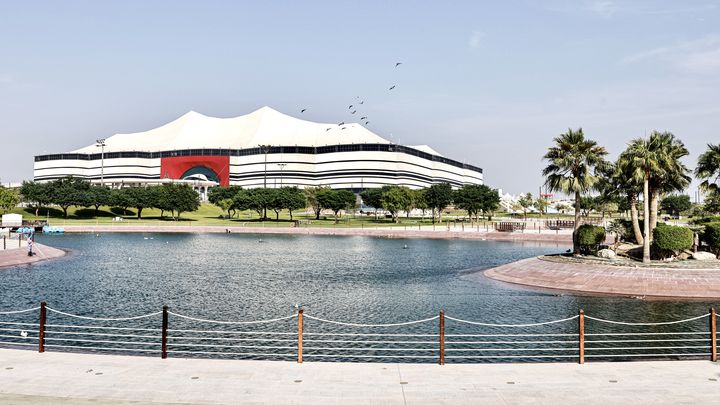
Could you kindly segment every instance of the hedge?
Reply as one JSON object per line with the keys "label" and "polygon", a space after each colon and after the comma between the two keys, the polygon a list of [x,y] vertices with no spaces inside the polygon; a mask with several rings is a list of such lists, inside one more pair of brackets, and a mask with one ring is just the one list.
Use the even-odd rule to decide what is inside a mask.
{"label": "hedge", "polygon": [[655,248],[664,256],[669,256],[669,253],[675,253],[686,249],[690,249],[693,245],[694,234],[691,229],[685,227],[673,226],[659,223],[653,232],[653,243]]}
{"label": "hedge", "polygon": [[586,253],[597,251],[598,246],[604,242],[606,235],[604,227],[596,226],[588,224],[584,224],[579,227],[576,234],[576,240],[580,248],[581,252]]}
{"label": "hedge", "polygon": [[710,246],[713,253],[720,254],[720,222],[713,222],[705,225],[705,229],[703,235],[703,242]]}

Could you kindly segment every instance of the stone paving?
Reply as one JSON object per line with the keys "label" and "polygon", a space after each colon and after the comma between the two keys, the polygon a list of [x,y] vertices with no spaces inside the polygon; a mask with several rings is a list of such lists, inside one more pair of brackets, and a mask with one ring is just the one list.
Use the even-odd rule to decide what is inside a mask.
{"label": "stone paving", "polygon": [[39,353],[22,350],[0,350],[0,404],[126,404],[130,403],[259,404],[609,404],[708,404],[720,402],[720,367],[709,361],[676,361],[605,363],[481,364],[461,365],[351,363],[304,363],[261,361],[180,359],[61,353]]}
{"label": "stone paving", "polygon": [[468,278],[486,277],[496,280],[525,286],[589,294],[604,294],[642,297],[664,297],[696,299],[705,298],[716,299],[720,298],[720,268],[683,269],[655,267],[624,267],[611,265],[543,260],[537,257],[522,260],[466,276]]}
{"label": "stone paving", "polygon": [[[31,257],[27,255],[27,251],[25,242],[23,242],[22,248],[17,248],[10,250],[0,250],[0,268],[28,264],[45,260],[61,257],[65,255],[65,251],[47,246],[37,243],[34,244],[34,248],[35,255]],[[16,247],[17,245],[17,240],[13,240]]]}

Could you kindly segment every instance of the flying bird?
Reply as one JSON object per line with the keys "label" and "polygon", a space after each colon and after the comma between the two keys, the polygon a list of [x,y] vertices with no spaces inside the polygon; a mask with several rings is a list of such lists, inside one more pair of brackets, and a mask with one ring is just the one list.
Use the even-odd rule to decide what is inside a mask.
{"label": "flying bird", "polygon": [[342,122],[337,125],[340,126],[341,126],[345,124],[346,123]]}
{"label": "flying bird", "polygon": [[356,110],[354,110],[350,113],[353,114],[357,113],[356,112]]}
{"label": "flying bird", "polygon": [[364,104],[364,101],[360,101],[359,105],[360,103],[360,105]]}
{"label": "flying bird", "polygon": [[360,118],[360,120],[364,120],[368,118],[365,116],[364,116]]}
{"label": "flying bird", "polygon": [[342,127],[341,130],[344,130],[348,127]]}
{"label": "flying bird", "polygon": [[390,87],[389,90],[393,90],[396,86],[394,85]]}
{"label": "flying bird", "polygon": [[395,67],[397,67],[403,63],[401,62],[396,62]]}
{"label": "flying bird", "polygon": [[348,109],[352,109],[353,105],[349,105]]}
{"label": "flying bird", "polygon": [[328,131],[332,129],[332,127],[329,127],[325,130]]}
{"label": "flying bird", "polygon": [[369,124],[369,121],[367,121],[366,120],[365,125]]}
{"label": "flying bird", "polygon": [[303,113],[308,109],[301,109],[301,111],[299,112]]}

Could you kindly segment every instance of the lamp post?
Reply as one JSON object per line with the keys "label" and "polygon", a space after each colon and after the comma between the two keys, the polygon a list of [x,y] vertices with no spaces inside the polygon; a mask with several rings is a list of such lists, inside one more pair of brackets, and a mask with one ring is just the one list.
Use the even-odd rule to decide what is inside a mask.
{"label": "lamp post", "polygon": [[106,139],[102,138],[96,140],[96,145],[97,147],[101,147],[101,186],[104,185],[104,148],[106,145],[105,140]]}
{"label": "lamp post", "polygon": [[284,163],[278,163],[278,165],[280,168],[280,183],[281,189],[283,186],[283,171],[284,167],[288,164]]}
{"label": "lamp post", "polygon": [[271,146],[269,145],[258,145],[258,146],[264,154],[264,188],[267,188],[267,154],[269,153]]}

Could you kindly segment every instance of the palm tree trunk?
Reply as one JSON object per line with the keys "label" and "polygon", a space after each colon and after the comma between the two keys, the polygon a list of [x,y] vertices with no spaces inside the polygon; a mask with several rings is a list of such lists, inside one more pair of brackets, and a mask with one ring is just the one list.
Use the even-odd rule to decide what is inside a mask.
{"label": "palm tree trunk", "polygon": [[576,191],[575,194],[575,216],[574,214],[575,219],[573,235],[573,254],[579,254],[579,246],[577,242],[577,232],[580,225],[580,204],[581,196],[579,191]]}
{"label": "palm tree trunk", "polygon": [[643,263],[650,263],[650,245],[649,230],[650,226],[649,213],[650,198],[649,197],[648,177],[647,173],[644,180],[643,190],[644,208],[644,222],[643,226],[644,230],[643,251]]}
{"label": "palm tree trunk", "polygon": [[636,242],[637,244],[642,245],[644,240],[639,224],[639,221],[637,205],[637,195],[630,196],[630,209],[632,225]]}
{"label": "palm tree trunk", "polygon": [[653,232],[657,225],[658,219],[658,208],[659,192],[656,188],[650,189],[650,215],[649,213],[650,223],[649,234],[650,240],[652,243],[653,236]]}

